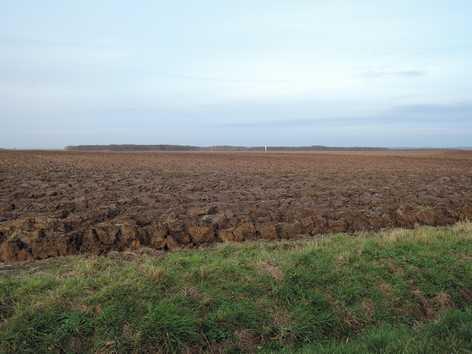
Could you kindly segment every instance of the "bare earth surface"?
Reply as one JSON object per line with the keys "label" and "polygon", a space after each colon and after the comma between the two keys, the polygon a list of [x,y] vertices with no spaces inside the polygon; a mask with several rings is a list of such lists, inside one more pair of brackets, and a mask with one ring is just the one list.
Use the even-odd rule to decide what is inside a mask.
{"label": "bare earth surface", "polygon": [[69,254],[90,253],[100,254],[115,250],[153,249],[158,250],[197,246],[219,241],[240,241],[257,238],[284,239],[329,232],[372,230],[390,227],[412,227],[417,224],[444,225],[472,217],[472,152],[458,151],[259,153],[250,152],[128,153],[84,152],[0,151],[0,262],[6,262],[45,258]]}

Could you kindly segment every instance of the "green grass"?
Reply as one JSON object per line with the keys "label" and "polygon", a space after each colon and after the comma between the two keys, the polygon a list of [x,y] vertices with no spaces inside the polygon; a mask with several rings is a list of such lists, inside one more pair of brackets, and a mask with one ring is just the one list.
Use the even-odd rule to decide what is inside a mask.
{"label": "green grass", "polygon": [[308,240],[235,244],[223,244],[211,249],[173,252],[160,257],[66,257],[11,267],[8,271],[0,267],[0,353],[84,353],[89,352],[112,353],[196,352],[373,353],[472,353],[472,224],[464,223],[447,228],[424,228],[355,235],[334,235],[321,240]]}

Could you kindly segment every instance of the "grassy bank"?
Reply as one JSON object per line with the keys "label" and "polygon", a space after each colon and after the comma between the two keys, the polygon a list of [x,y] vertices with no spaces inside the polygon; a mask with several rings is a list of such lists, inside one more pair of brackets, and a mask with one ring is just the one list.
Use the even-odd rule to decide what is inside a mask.
{"label": "grassy bank", "polygon": [[81,352],[233,352],[380,353],[466,353],[472,351],[472,224],[463,223],[449,228],[423,228],[408,231],[400,230],[357,236],[337,235],[318,240],[266,243],[225,244],[212,249],[176,252],[157,257],[125,255],[110,257],[69,257],[11,267],[0,267],[0,352]]}

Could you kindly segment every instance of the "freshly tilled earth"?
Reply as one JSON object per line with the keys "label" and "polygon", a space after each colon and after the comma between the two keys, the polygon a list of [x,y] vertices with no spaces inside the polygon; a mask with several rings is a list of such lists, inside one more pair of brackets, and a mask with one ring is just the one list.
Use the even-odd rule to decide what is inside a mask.
{"label": "freshly tilled earth", "polygon": [[11,262],[82,253],[103,254],[112,251],[141,250],[167,250],[196,247],[213,243],[257,239],[277,240],[331,232],[350,232],[395,227],[413,227],[418,224],[444,225],[472,217],[472,152],[462,151],[315,152],[305,153],[201,152],[177,153],[159,152],[133,153],[38,151],[1,151],[0,156],[0,262]]}

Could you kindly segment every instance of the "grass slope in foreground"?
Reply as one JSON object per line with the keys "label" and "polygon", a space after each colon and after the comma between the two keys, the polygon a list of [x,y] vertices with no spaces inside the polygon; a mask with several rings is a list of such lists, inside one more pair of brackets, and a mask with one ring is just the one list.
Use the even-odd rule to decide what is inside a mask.
{"label": "grass slope in foreground", "polygon": [[378,234],[336,235],[324,239],[269,243],[263,242],[223,245],[210,249],[175,252],[160,257],[123,255],[118,257],[69,257],[24,265],[0,272],[0,351],[7,353],[86,352],[114,353],[153,352],[221,352],[394,353],[470,353],[472,349],[472,224],[464,223],[448,228],[422,228],[415,230],[394,230]]}

